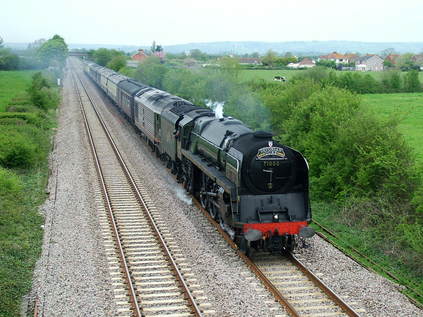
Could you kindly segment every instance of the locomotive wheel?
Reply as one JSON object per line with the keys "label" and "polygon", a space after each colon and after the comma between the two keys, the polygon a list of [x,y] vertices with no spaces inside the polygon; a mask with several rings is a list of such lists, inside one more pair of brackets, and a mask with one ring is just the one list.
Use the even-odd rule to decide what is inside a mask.
{"label": "locomotive wheel", "polygon": [[219,213],[218,210],[214,204],[210,202],[209,207],[210,205],[209,210],[209,212],[212,218],[216,220],[218,220]]}
{"label": "locomotive wheel", "polygon": [[200,201],[201,205],[204,209],[208,210],[208,199],[207,195],[205,195],[201,193],[200,194]]}

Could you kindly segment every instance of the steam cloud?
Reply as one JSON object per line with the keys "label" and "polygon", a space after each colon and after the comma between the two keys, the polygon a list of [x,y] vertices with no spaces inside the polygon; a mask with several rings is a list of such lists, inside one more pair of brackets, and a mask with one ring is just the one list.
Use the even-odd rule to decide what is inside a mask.
{"label": "steam cloud", "polygon": [[225,102],[223,102],[208,100],[206,98],[205,102],[207,106],[208,107],[212,109],[215,113],[216,118],[223,118],[223,114],[224,106]]}

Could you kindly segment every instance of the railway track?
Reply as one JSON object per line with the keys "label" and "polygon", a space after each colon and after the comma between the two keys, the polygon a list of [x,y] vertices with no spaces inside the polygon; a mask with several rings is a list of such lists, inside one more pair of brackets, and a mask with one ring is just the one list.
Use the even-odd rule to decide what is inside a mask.
{"label": "railway track", "polygon": [[209,304],[183,256],[175,243],[165,221],[161,218],[140,182],[134,179],[98,111],[83,82],[74,71],[73,82],[83,117],[99,181],[96,197],[97,206],[112,283],[118,316],[208,316],[213,314]]}
{"label": "railway track", "polygon": [[305,316],[315,317],[336,316],[345,316],[358,317],[360,312],[365,312],[361,309],[355,310],[346,303],[309,270],[292,254],[283,255],[281,254],[272,254],[264,252],[253,254],[252,258],[247,257],[232,240],[229,236],[201,205],[198,201],[194,200],[196,205],[220,233],[231,247],[236,251],[246,264],[262,283],[273,295],[276,301],[280,303],[286,310],[289,315],[294,317]]}

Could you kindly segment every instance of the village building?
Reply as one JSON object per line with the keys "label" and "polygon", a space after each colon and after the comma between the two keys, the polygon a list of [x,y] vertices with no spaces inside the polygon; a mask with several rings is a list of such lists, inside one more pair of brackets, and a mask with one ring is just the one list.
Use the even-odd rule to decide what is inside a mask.
{"label": "village building", "polygon": [[310,59],[311,58],[305,58],[298,63],[290,63],[286,66],[289,68],[296,69],[307,68],[311,68],[316,66],[315,61]]}
{"label": "village building", "polygon": [[385,61],[387,61],[391,63],[393,65],[395,65],[397,60],[400,56],[399,54],[391,54],[387,56],[386,55]]}
{"label": "village building", "polygon": [[134,61],[141,62],[143,61],[148,57],[145,53],[143,49],[139,49],[137,53],[131,56],[131,59]]}
{"label": "village building", "polygon": [[320,61],[323,60],[333,61],[337,64],[347,64],[353,62],[354,62],[357,57],[357,55],[355,54],[342,54],[335,52],[329,54],[328,55],[320,56],[318,60]]}
{"label": "village building", "polygon": [[362,57],[361,57],[356,61],[355,66],[356,71],[383,71],[384,67],[383,65],[384,61],[380,56],[376,55],[367,55]]}
{"label": "village building", "polygon": [[242,65],[262,65],[262,63],[260,58],[239,58],[239,64]]}
{"label": "village building", "polygon": [[417,54],[419,55],[414,55],[412,58],[413,63],[420,67],[420,70],[423,71],[423,54]]}

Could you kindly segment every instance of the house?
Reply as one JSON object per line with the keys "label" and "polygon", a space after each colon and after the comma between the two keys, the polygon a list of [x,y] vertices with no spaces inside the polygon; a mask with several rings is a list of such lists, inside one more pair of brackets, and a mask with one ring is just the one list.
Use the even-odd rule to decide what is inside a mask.
{"label": "house", "polygon": [[242,65],[262,65],[260,58],[239,58],[239,64]]}
{"label": "house", "polygon": [[347,64],[351,62],[351,58],[354,57],[358,56],[354,54],[349,54],[345,55],[335,52],[333,52],[333,53],[319,57],[319,61],[322,60],[334,61],[337,64]]}
{"label": "house", "polygon": [[143,61],[148,57],[145,53],[143,49],[139,49],[137,53],[131,56],[131,59],[134,61],[141,62]]}
{"label": "house", "polygon": [[383,63],[384,61],[380,56],[376,55],[365,55],[367,56],[360,57],[355,63],[355,67],[356,71],[383,71],[384,68]]}
{"label": "house", "polygon": [[422,71],[423,69],[423,54],[417,54],[419,55],[414,55],[412,58],[413,63],[421,67],[420,68]]}
{"label": "house", "polygon": [[305,58],[298,63],[290,63],[286,66],[289,68],[297,69],[306,68],[310,68],[315,67],[315,61],[308,58]]}
{"label": "house", "polygon": [[387,56],[386,55],[385,61],[387,61],[391,63],[393,65],[395,65],[397,60],[400,56],[399,54],[391,54]]}
{"label": "house", "polygon": [[305,58],[298,63],[299,67],[297,68],[311,68],[316,66],[315,63],[315,61],[308,58]]}

